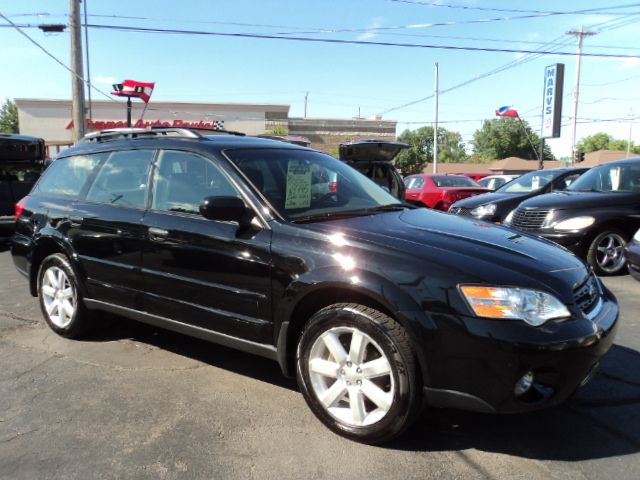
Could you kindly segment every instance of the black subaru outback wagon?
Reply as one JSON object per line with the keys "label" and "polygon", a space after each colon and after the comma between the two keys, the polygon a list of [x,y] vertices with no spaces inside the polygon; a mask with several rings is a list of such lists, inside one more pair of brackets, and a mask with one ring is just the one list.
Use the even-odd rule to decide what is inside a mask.
{"label": "black subaru outback wagon", "polygon": [[232,135],[205,135],[184,129],[131,130],[99,132],[55,159],[31,193],[17,204],[12,253],[16,267],[24,274],[50,328],[64,337],[79,337],[93,323],[98,311],[106,311],[236,348],[278,361],[285,375],[297,375],[299,386],[313,413],[334,432],[359,441],[377,444],[398,435],[416,418],[422,403],[487,412],[519,412],[559,404],[585,383],[613,341],[619,311],[615,298],[578,258],[549,242],[488,223],[406,206],[363,175],[337,159],[309,149],[272,140]]}

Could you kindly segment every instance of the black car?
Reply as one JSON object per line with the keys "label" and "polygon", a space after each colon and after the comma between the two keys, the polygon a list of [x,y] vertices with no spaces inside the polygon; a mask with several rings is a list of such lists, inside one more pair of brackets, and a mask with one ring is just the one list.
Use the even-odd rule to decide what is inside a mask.
{"label": "black car", "polygon": [[621,273],[625,267],[623,248],[640,226],[640,157],[612,162],[594,167],[580,177],[568,187],[566,191],[552,193],[527,200],[508,216],[505,222],[514,227],[559,243],[587,261],[598,275],[611,275]]}
{"label": "black car", "polygon": [[589,168],[560,168],[529,172],[519,177],[502,186],[493,192],[470,197],[456,202],[450,207],[449,212],[456,215],[470,216],[489,221],[499,223],[503,222],[509,213],[525,200],[542,194],[564,189]]}
{"label": "black car", "polygon": [[45,143],[43,139],[30,136],[14,134],[0,134],[0,240],[6,240],[13,234],[14,222],[14,212],[15,204],[30,191],[44,169],[45,149]]}
{"label": "black car", "polygon": [[[522,412],[559,404],[589,379],[596,365],[613,342],[619,311],[615,298],[581,260],[548,242],[498,226],[429,210],[409,208],[367,178],[335,158],[313,150],[272,140],[230,135],[204,136],[185,129],[130,130],[100,133],[61,154],[16,209],[17,223],[12,245],[13,263],[25,276],[49,326],[61,336],[78,337],[94,324],[97,312],[105,311],[277,360],[285,375],[294,375],[312,412],[333,431],[360,442],[379,443],[397,436],[417,417],[422,404],[489,412]],[[336,182],[329,192],[313,183],[328,178]]]}
{"label": "black car", "polygon": [[393,161],[402,150],[412,147],[408,144],[399,142],[376,140],[357,140],[339,144],[339,158],[372,180],[399,200],[404,201],[406,188],[401,175],[395,167]]}
{"label": "black car", "polygon": [[640,230],[638,230],[634,236],[631,242],[627,244],[624,251],[624,255],[626,260],[629,273],[636,279],[640,281]]}

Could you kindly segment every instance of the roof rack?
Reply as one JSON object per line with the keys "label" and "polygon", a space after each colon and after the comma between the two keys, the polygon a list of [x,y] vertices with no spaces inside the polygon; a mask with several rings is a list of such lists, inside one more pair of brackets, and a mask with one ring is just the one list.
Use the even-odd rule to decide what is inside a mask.
{"label": "roof rack", "polygon": [[208,128],[189,128],[158,126],[152,126],[143,128],[114,128],[90,133],[84,136],[78,143],[102,142],[107,141],[126,138],[154,137],[161,136],[174,136],[188,138],[201,138],[204,136],[198,131],[203,131],[242,136],[246,135],[244,133]]}

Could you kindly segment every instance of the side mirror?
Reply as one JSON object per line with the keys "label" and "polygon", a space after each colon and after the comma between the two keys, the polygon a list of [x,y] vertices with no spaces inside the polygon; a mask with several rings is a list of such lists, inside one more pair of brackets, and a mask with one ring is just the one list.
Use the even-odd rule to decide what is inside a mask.
{"label": "side mirror", "polygon": [[240,224],[244,224],[251,221],[250,209],[245,204],[241,198],[236,196],[210,196],[204,198],[199,207],[200,214],[207,219],[221,221],[235,221]]}

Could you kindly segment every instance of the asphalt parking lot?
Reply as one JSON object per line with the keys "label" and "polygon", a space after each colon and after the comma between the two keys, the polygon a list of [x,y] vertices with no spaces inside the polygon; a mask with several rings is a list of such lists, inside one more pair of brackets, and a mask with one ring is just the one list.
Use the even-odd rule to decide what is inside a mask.
{"label": "asphalt parking lot", "polygon": [[281,377],[277,363],[119,318],[105,319],[100,330],[84,341],[70,341],[56,336],[43,324],[36,300],[28,295],[26,280],[14,271],[8,251],[0,254],[0,479],[60,478],[71,479],[105,478],[166,479],[213,478],[246,479],[380,478],[415,479],[446,478],[552,479],[640,478],[640,294],[640,283],[625,275],[604,280],[622,304],[622,319],[617,339],[594,379],[563,407],[524,415],[496,416],[445,410],[427,410],[416,426],[396,442],[380,447],[371,447],[344,440],[323,427],[308,410],[294,382]]}

